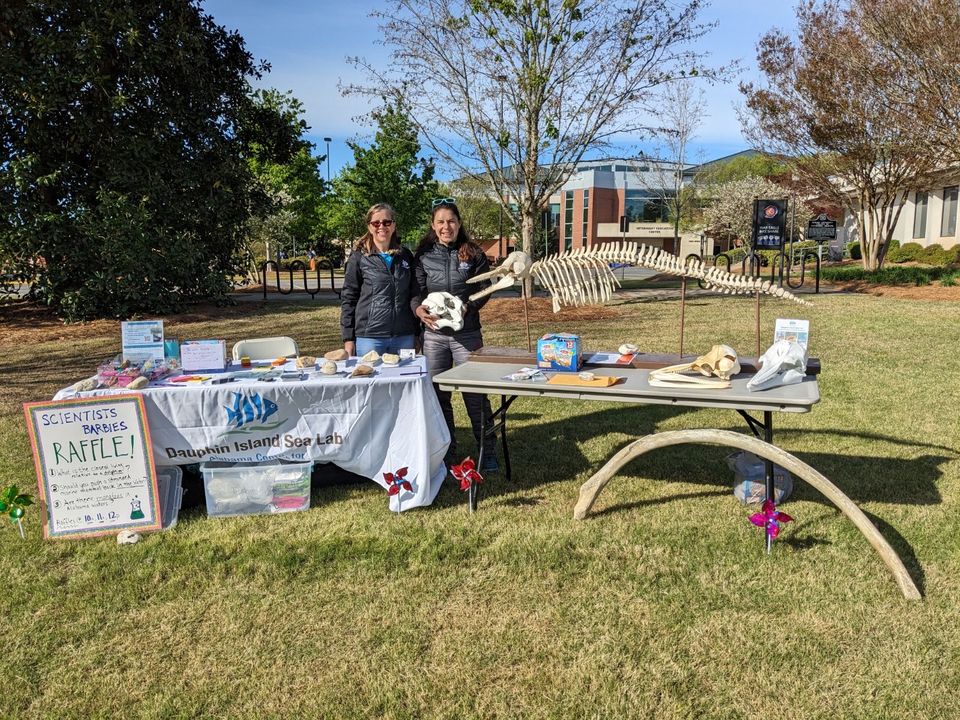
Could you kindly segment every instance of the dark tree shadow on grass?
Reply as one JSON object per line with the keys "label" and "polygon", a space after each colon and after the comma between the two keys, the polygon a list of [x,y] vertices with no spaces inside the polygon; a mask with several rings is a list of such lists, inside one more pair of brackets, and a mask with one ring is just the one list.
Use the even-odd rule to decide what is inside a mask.
{"label": "dark tree shadow on grass", "polygon": [[[613,408],[534,425],[508,424],[508,438],[513,474],[509,483],[502,474],[491,474],[481,491],[481,504],[495,504],[499,495],[535,490],[539,486],[598,471],[609,458],[593,461],[584,456],[579,447],[605,433],[629,434],[631,439],[618,444],[617,451],[633,439],[656,432],[663,421],[692,410],[661,406],[618,406]],[[911,459],[816,452],[796,451],[795,456],[823,474],[855,503],[882,503],[906,505],[935,505],[943,502],[937,485],[943,476],[942,466],[956,458],[956,453],[941,445],[911,442],[898,437],[844,430],[819,430],[818,434],[934,450]],[[603,516],[624,510],[691,497],[721,495],[731,491],[734,476],[723,459],[734,449],[717,446],[685,444],[652,451],[629,463],[621,472],[659,480],[721,487],[725,489],[628,503],[597,509],[590,516]],[[902,558],[910,574],[923,592],[923,570],[910,543],[895,528],[873,515],[867,515]],[[823,504],[840,514],[836,507],[806,482],[795,479],[793,498]],[[791,539],[793,547],[806,548],[824,542],[812,534]],[[777,430],[774,441],[788,433],[803,433],[807,430]],[[741,426],[732,426],[728,429],[748,431]]]}

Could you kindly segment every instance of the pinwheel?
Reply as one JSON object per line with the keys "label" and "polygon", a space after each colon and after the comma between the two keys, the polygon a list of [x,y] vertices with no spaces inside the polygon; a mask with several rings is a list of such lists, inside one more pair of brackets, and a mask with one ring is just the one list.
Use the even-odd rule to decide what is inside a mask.
{"label": "pinwheel", "polygon": [[791,516],[783,512],[777,510],[774,502],[767,498],[762,505],[762,512],[754,513],[749,517],[749,521],[756,526],[765,528],[767,540],[767,551],[770,552],[771,541],[779,536],[781,527],[781,523],[786,523],[794,520]]}
{"label": "pinwheel", "polygon": [[453,465],[450,469],[455,479],[459,481],[461,490],[468,492],[468,506],[471,513],[475,510],[476,485],[483,483],[483,478],[476,469],[476,464],[469,456],[458,465]]}
{"label": "pinwheel", "polygon": [[460,490],[465,491],[470,489],[474,483],[482,483],[483,478],[476,470],[476,465],[472,458],[468,457],[459,464],[451,467],[451,472],[455,478],[460,482]]}
{"label": "pinwheel", "polygon": [[393,473],[383,473],[384,478],[387,483],[388,491],[389,496],[399,495],[401,489],[409,491],[412,491],[412,486],[410,482],[404,479],[408,471],[408,467],[404,467]]}
{"label": "pinwheel", "polygon": [[22,520],[25,513],[25,508],[33,504],[32,496],[28,494],[20,493],[16,485],[11,485],[0,491],[0,513],[7,513],[11,521],[17,523],[21,537],[25,538]]}
{"label": "pinwheel", "polygon": [[388,496],[398,496],[397,501],[397,512],[400,513],[401,509],[401,500],[399,496],[401,490],[412,491],[413,489],[411,483],[405,479],[408,471],[408,467],[403,467],[392,473],[388,472],[382,473],[387,485]]}

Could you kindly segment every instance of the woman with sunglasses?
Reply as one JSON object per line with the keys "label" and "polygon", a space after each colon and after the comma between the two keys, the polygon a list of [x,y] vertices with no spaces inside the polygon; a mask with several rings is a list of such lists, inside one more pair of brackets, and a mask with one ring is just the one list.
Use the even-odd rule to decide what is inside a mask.
{"label": "woman with sunglasses", "polygon": [[414,337],[420,325],[414,315],[414,308],[419,305],[419,293],[416,289],[413,257],[409,250],[401,246],[397,235],[394,209],[386,203],[380,203],[371,207],[366,213],[367,231],[358,241],[345,266],[340,320],[344,349],[351,355],[361,356],[374,349],[379,354],[388,353],[397,354],[400,349],[414,348]]}
{"label": "woman with sunglasses", "polygon": [[[483,346],[479,311],[490,297],[485,297],[477,301],[470,301],[469,296],[486,287],[485,283],[469,285],[465,282],[476,275],[487,272],[491,268],[483,250],[469,239],[463,227],[460,213],[452,197],[433,201],[431,227],[420,243],[415,254],[415,268],[418,288],[424,297],[431,292],[445,291],[460,298],[464,303],[463,327],[455,332],[448,328],[437,329],[435,323],[438,318],[418,303],[415,312],[426,327],[423,338],[423,350],[430,373],[435,374],[467,361],[470,354]],[[482,412],[487,419],[492,415],[487,395],[463,392],[463,398],[476,441],[479,445]],[[454,419],[450,392],[435,389],[451,436],[451,442],[446,458],[447,464],[457,461]],[[496,471],[498,466],[495,447],[485,450],[482,471]]]}

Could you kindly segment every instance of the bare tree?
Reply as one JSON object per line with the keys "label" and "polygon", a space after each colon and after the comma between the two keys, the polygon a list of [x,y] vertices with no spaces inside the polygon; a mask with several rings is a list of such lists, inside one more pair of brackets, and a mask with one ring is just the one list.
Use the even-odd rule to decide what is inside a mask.
{"label": "bare tree", "polygon": [[960,4],[955,0],[857,0],[851,3],[851,11],[872,41],[878,61],[903,68],[903,72],[890,76],[890,85],[883,89],[890,111],[896,113],[905,124],[922,126],[928,133],[929,143],[941,148],[948,162],[960,163]]}
{"label": "bare tree", "polygon": [[485,178],[507,213],[514,213],[523,248],[530,253],[542,207],[571,174],[586,151],[604,147],[615,135],[644,133],[647,124],[641,121],[657,88],[680,77],[698,76],[710,79],[722,72],[702,66],[703,54],[691,45],[712,27],[697,21],[705,0],[686,0],[672,4],[653,0],[396,0],[379,15],[384,43],[393,49],[389,68],[375,68],[357,58],[354,63],[367,70],[373,83],[367,87],[348,87],[343,90],[403,99],[427,146],[463,174],[478,173]]}
{"label": "bare tree", "polygon": [[674,227],[674,242],[675,252],[679,253],[680,226],[688,217],[696,202],[696,195],[692,188],[685,188],[684,179],[690,152],[689,145],[704,121],[706,105],[703,91],[688,79],[671,83],[659,93],[659,118],[662,124],[656,132],[661,141],[657,148],[657,156],[668,162],[655,164],[658,183],[657,191],[664,206],[668,208]]}
{"label": "bare tree", "polygon": [[854,217],[865,270],[879,269],[909,190],[922,182],[941,161],[942,153],[928,142],[928,135],[920,123],[905,123],[899,114],[890,112],[885,89],[898,84],[906,86],[904,65],[891,64],[878,55],[876,42],[864,29],[861,16],[839,0],[804,0],[797,9],[799,36],[796,42],[777,29],[764,36],[758,46],[757,62],[767,81],[765,88],[741,83],[747,106],[741,117],[745,134],[756,148],[773,155],[792,158],[793,177],[813,192],[823,194],[846,209]]}

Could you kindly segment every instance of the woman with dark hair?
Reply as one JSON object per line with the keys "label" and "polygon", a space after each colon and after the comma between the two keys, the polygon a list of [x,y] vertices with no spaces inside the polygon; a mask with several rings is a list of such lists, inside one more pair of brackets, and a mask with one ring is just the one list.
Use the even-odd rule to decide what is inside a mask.
{"label": "woman with dark hair", "polygon": [[413,348],[418,324],[413,311],[420,303],[414,271],[414,260],[411,252],[399,244],[393,207],[384,202],[371,206],[366,215],[367,233],[360,238],[346,263],[341,298],[341,313],[340,320],[344,349],[351,355],[363,355],[373,349],[378,353],[398,353],[400,349]]}
{"label": "woman with dark hair", "polygon": [[[486,287],[485,283],[467,285],[466,280],[489,271],[489,263],[482,249],[470,240],[463,227],[460,212],[452,198],[441,198],[433,202],[431,226],[415,252],[415,269],[417,286],[424,297],[431,292],[447,291],[464,302],[463,327],[456,331],[436,326],[436,319],[426,307],[418,306],[415,312],[426,327],[423,338],[423,350],[430,373],[435,374],[467,361],[470,354],[483,346],[479,311],[490,297],[470,301],[468,296]],[[485,394],[463,393],[463,399],[478,445],[480,440],[481,412],[489,419],[492,410]],[[446,458],[447,462],[456,461],[456,441],[451,393],[435,389],[451,436],[451,443]],[[496,471],[498,467],[495,447],[485,448],[482,471]]]}

